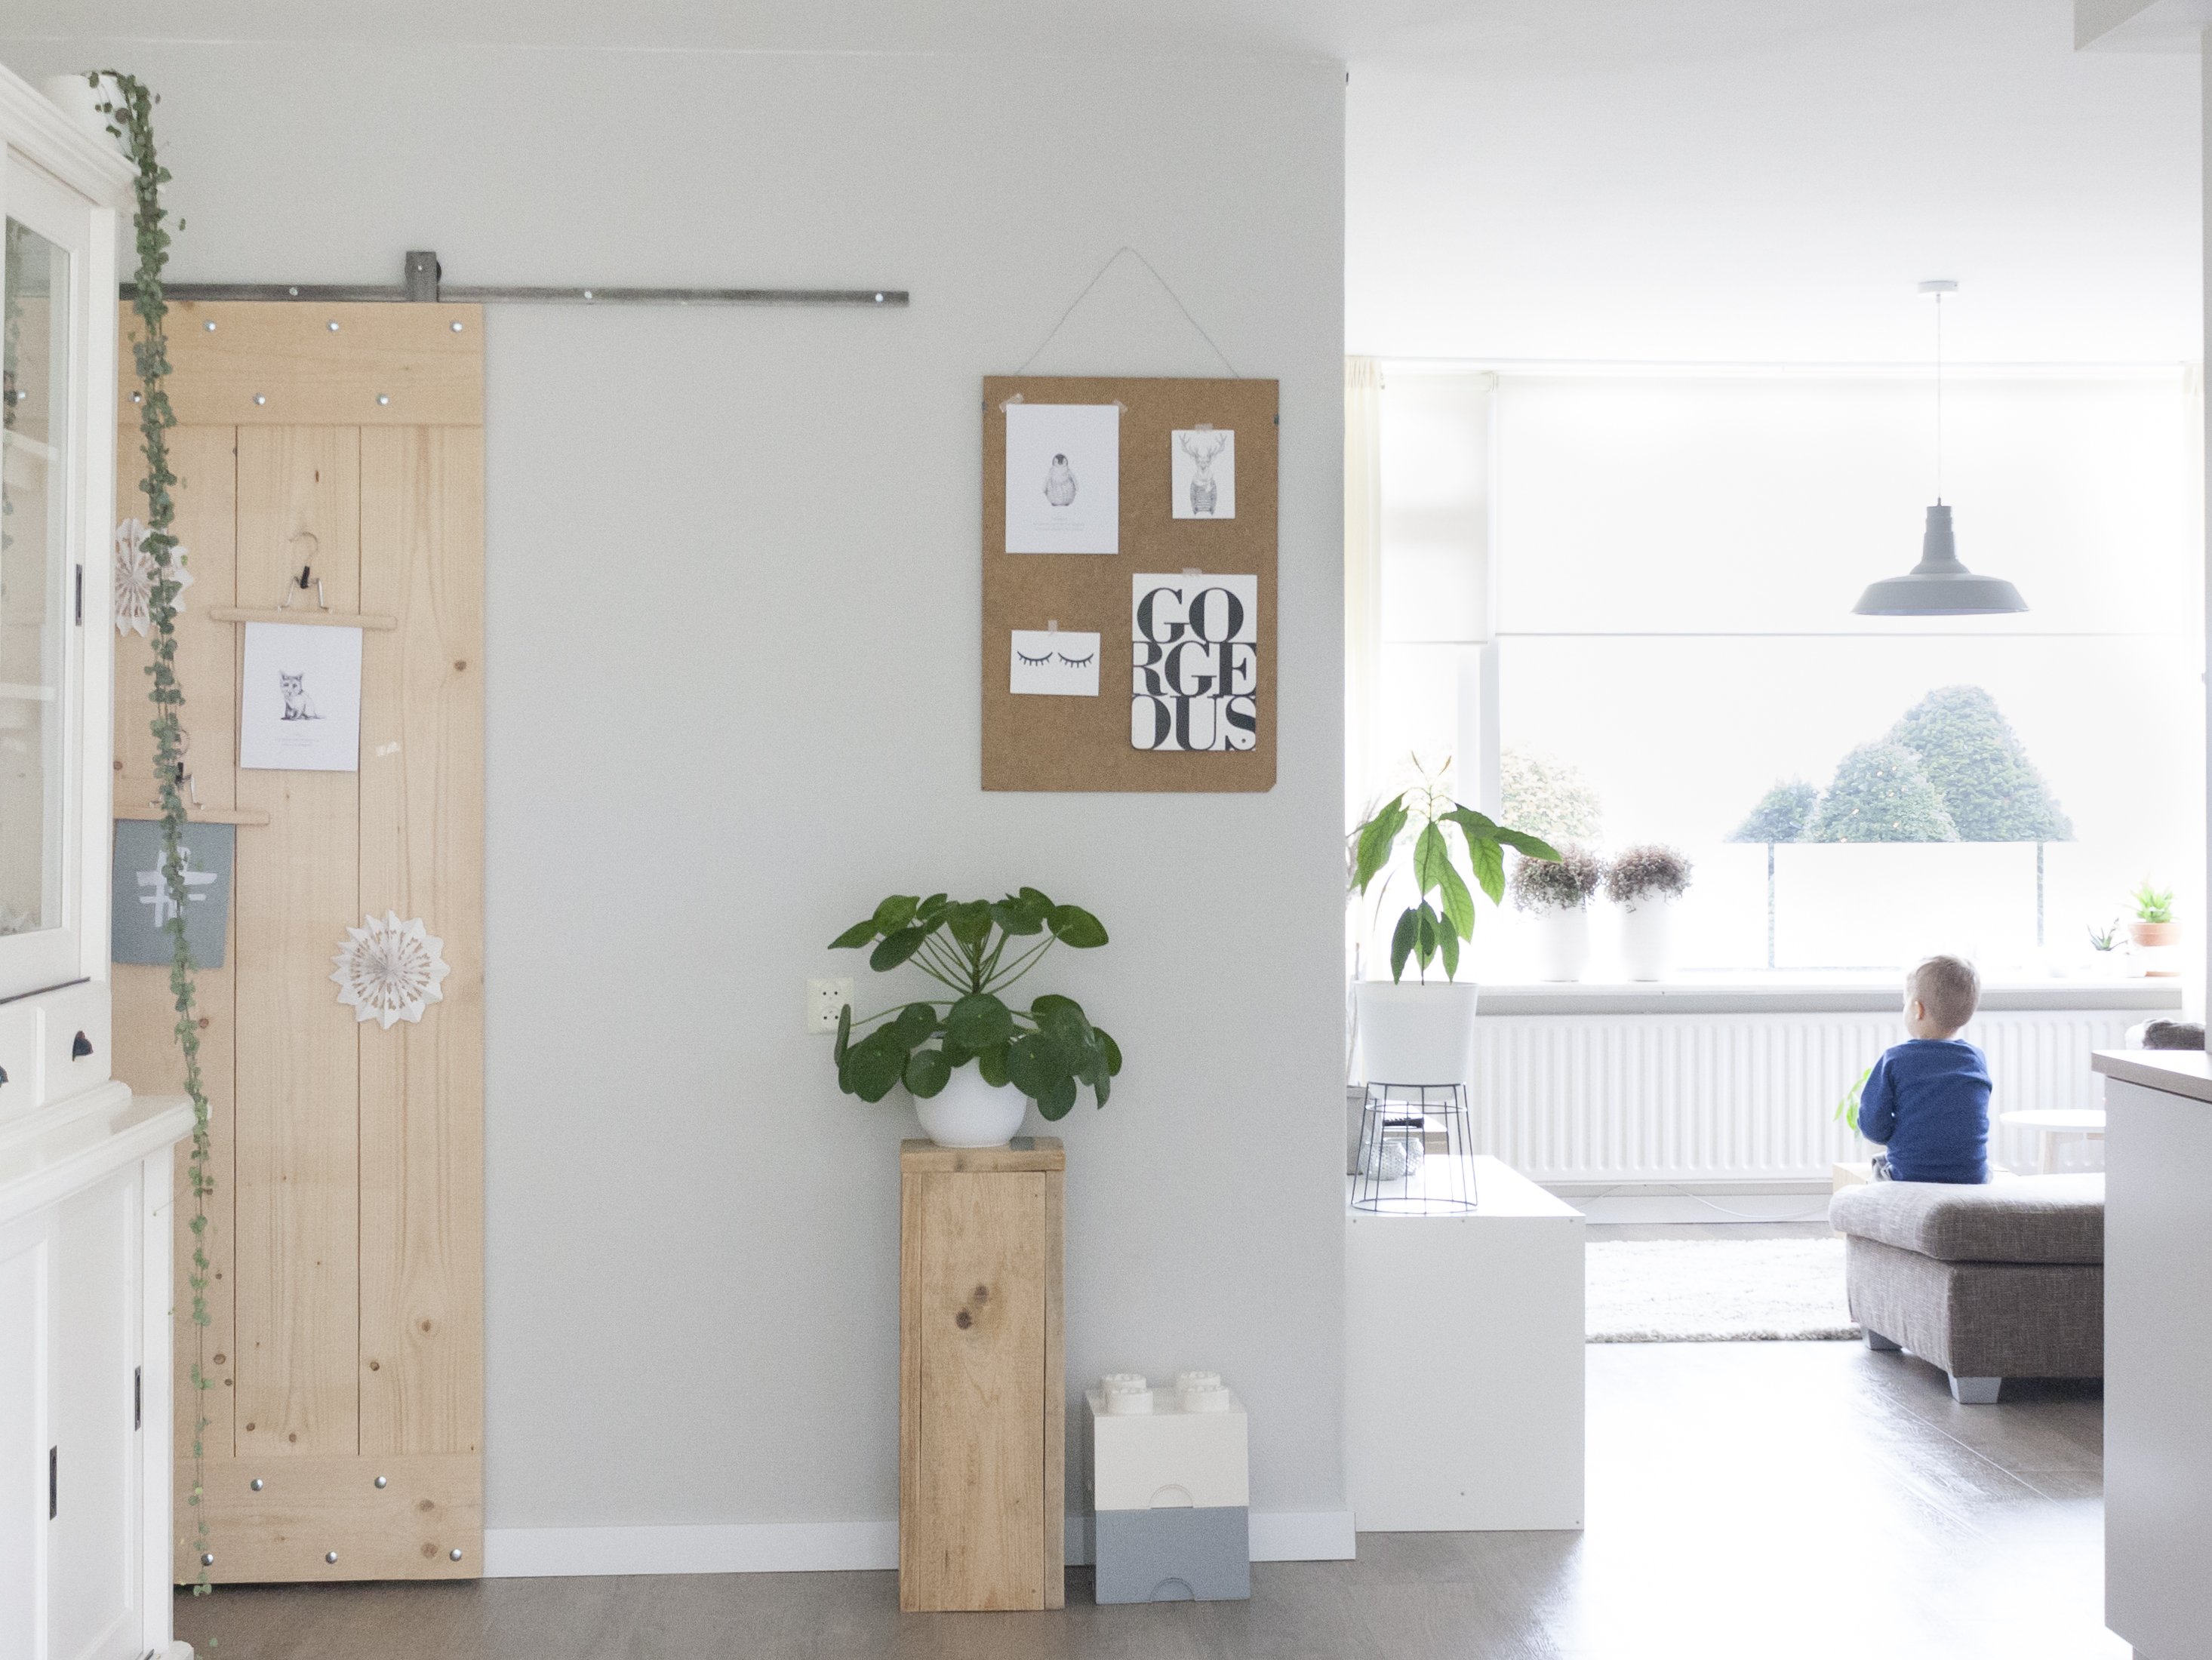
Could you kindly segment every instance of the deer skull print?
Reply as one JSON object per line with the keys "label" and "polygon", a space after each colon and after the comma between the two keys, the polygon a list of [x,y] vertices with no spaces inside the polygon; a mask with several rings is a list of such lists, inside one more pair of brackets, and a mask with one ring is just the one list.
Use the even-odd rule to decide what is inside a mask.
{"label": "deer skull print", "polygon": [[1176,519],[1228,519],[1235,518],[1235,468],[1234,433],[1229,430],[1201,427],[1174,432],[1171,455],[1171,514]]}

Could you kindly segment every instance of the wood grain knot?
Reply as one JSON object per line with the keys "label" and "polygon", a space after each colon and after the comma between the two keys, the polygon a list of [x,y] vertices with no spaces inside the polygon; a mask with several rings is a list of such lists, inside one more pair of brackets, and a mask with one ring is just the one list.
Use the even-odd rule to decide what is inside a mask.
{"label": "wood grain knot", "polygon": [[465,671],[468,666],[466,659],[462,659],[454,661],[453,666],[456,671]]}
{"label": "wood grain knot", "polygon": [[210,1028],[210,1017],[199,1017],[198,1023],[199,1029],[205,1030]]}
{"label": "wood grain knot", "polygon": [[989,1291],[988,1286],[978,1284],[973,1294],[973,1300],[980,1305],[988,1302],[989,1296]]}
{"label": "wood grain knot", "polygon": [[255,1424],[250,1422],[246,1425],[246,1430],[250,1433],[253,1432],[256,1427]]}
{"label": "wood grain knot", "polygon": [[380,1371],[380,1363],[375,1360],[370,1360],[368,1363],[368,1369],[373,1372]]}
{"label": "wood grain knot", "polygon": [[428,1319],[424,1319],[420,1322],[420,1330],[426,1333],[432,1331],[432,1322]]}
{"label": "wood grain knot", "polygon": [[296,1433],[291,1433],[288,1434],[288,1442],[296,1444],[298,1437]]}
{"label": "wood grain knot", "polygon": [[217,1366],[225,1364],[226,1356],[219,1353],[213,1356],[213,1363]]}
{"label": "wood grain knot", "polygon": [[435,1507],[433,1500],[426,1498],[418,1501],[418,1511],[427,1512],[431,1511]]}
{"label": "wood grain knot", "polygon": [[435,1557],[436,1550],[434,1543],[426,1542],[421,1548],[421,1554],[426,1559],[430,1559]]}
{"label": "wood grain knot", "polygon": [[955,1324],[960,1329],[964,1330],[969,1329],[974,1324],[973,1318],[969,1311],[963,1308],[956,1314]]}

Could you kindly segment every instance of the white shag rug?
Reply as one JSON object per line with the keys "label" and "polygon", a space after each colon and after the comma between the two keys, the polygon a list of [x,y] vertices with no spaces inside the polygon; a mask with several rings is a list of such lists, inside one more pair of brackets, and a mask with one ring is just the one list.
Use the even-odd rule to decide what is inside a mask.
{"label": "white shag rug", "polygon": [[1833,1238],[1805,1239],[1601,1241],[1586,1246],[1586,1336],[1590,1342],[1841,1340],[1862,1335],[1845,1304],[1844,1240]]}

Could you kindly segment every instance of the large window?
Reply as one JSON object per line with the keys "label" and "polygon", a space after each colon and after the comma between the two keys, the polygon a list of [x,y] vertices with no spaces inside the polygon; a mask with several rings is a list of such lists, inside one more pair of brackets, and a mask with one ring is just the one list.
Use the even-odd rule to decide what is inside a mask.
{"label": "large window", "polygon": [[[1445,373],[1387,369],[1382,401],[1382,603],[1367,794],[1389,793],[1407,756],[1452,757],[1460,798],[1608,849],[1658,840],[1686,851],[1698,871],[1677,928],[1685,972],[1886,970],[1934,948],[1968,951],[1996,977],[2092,972],[2091,933],[2122,914],[2138,880],[2177,888],[2182,916],[2203,925],[2203,619],[2195,390],[2178,372],[1981,370],[1948,378],[1942,495],[1954,506],[1961,559],[2015,583],[2033,609],[2022,616],[1880,621],[1850,615],[1863,586],[1912,565],[1936,482],[1933,389],[1926,375],[1869,372]],[[1494,982],[1529,977],[1528,930],[1509,912],[1478,925],[1477,973]]]}

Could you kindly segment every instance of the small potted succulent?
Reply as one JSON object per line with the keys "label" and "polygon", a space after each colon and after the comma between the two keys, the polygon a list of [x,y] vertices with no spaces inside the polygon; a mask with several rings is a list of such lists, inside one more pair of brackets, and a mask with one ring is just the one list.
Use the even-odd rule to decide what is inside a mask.
{"label": "small potted succulent", "polygon": [[831,942],[831,949],[874,946],[869,966],[880,973],[908,963],[954,993],[954,998],[909,1002],[855,1021],[850,1004],[841,1011],[835,1051],[840,1089],[874,1103],[902,1084],[915,1098],[923,1128],[939,1146],[1003,1147],[1018,1130],[1029,1099],[1048,1122],[1066,1117],[1085,1085],[1103,1108],[1122,1061],[1115,1041],[1070,998],[1046,993],[1018,1009],[999,995],[1033,968],[1055,942],[1085,950],[1107,944],[1107,932],[1096,918],[1077,906],[1056,904],[1036,889],[1026,888],[997,902],[893,895]]}
{"label": "small potted succulent", "polygon": [[1604,865],[1593,851],[1570,844],[1554,862],[1524,858],[1516,863],[1511,881],[1515,906],[1535,918],[1539,940],[1539,978],[1548,982],[1579,981],[1587,966],[1590,949],[1588,911],[1589,900],[1605,878]]}
{"label": "small potted succulent", "polygon": [[[1376,894],[1377,924],[1396,876],[1386,875],[1401,836],[1412,832],[1412,876],[1416,890],[1391,930],[1390,981],[1363,980],[1356,986],[1358,1029],[1366,1077],[1370,1081],[1407,1085],[1465,1083],[1471,1070],[1476,987],[1456,980],[1462,942],[1472,941],[1476,913],[1473,889],[1477,887],[1496,905],[1504,892],[1504,849],[1513,848],[1526,863],[1545,863],[1559,856],[1547,843],[1455,802],[1443,782],[1449,763],[1432,775],[1422,768],[1420,783],[1383,804],[1352,833],[1351,888],[1360,897],[1381,877]],[[1441,983],[1427,979],[1432,965],[1443,969]],[[1416,970],[1413,982],[1404,978],[1409,966]]]}
{"label": "small potted succulent", "polygon": [[2088,925],[2086,930],[2094,954],[2092,960],[2096,974],[2104,978],[2116,977],[2124,972],[2124,960],[2118,948],[2121,939],[2122,924],[2118,918],[2105,926]]}
{"label": "small potted succulent", "polygon": [[2172,912],[2173,889],[2154,888],[2147,877],[2131,894],[2136,917],[2128,924],[2131,942],[2139,948],[2155,948],[2178,943],[2180,930]]}
{"label": "small potted succulent", "polygon": [[1673,913],[1691,881],[1692,864],[1680,851],[1662,845],[1646,845],[1628,848],[1612,861],[1606,872],[1605,888],[1607,897],[1621,908],[1621,958],[1627,979],[1638,982],[1662,980],[1673,963]]}

